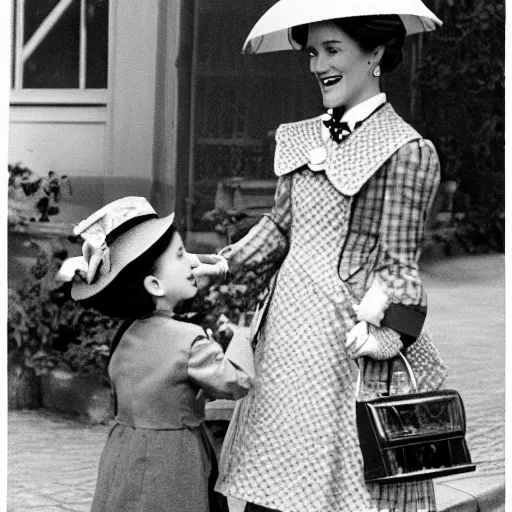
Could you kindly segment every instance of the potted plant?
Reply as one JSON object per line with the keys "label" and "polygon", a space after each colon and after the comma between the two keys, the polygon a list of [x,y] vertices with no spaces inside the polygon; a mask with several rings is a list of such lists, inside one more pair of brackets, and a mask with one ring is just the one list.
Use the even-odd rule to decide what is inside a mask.
{"label": "potted plant", "polygon": [[49,222],[51,216],[57,215],[59,211],[58,205],[63,195],[72,193],[70,183],[66,175],[60,176],[51,170],[46,177],[41,177],[20,163],[8,165],[9,178],[8,183],[8,226],[25,225],[31,222]]}
{"label": "potted plant", "polygon": [[[85,308],[70,298],[70,283],[61,284],[55,280],[55,275],[67,254],[61,251],[50,256],[44,251],[40,251],[23,285],[9,288],[8,321],[9,382],[9,404],[11,408],[19,408],[44,406],[50,409],[81,415],[94,422],[106,420],[111,416],[109,383],[107,373],[110,343],[120,322],[109,318],[94,310]],[[24,402],[27,387],[33,390],[32,400]]]}

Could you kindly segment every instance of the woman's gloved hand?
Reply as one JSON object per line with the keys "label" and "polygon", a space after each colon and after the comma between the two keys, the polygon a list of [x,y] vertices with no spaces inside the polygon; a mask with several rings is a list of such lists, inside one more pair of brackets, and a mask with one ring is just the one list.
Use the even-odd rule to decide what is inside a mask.
{"label": "woman's gloved hand", "polygon": [[227,261],[223,256],[212,254],[196,254],[199,264],[192,271],[196,279],[196,282],[199,289],[204,289],[209,287],[215,282],[222,281],[224,280],[229,270]]}
{"label": "woman's gloved hand", "polygon": [[376,327],[365,321],[361,321],[356,324],[347,334],[345,345],[346,350],[352,359],[356,359],[360,357],[367,356],[377,360],[389,359],[397,355],[403,346],[400,336],[397,332],[387,327]]}

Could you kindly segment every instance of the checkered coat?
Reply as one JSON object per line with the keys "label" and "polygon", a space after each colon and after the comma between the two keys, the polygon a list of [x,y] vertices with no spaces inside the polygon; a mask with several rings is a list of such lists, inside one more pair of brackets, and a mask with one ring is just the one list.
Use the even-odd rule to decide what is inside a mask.
{"label": "checkered coat", "polygon": [[[355,419],[355,381],[358,369],[344,348],[346,333],[355,323],[354,305],[377,277],[392,303],[411,305],[426,303],[418,271],[418,261],[425,222],[439,182],[439,166],[435,148],[408,125],[386,103],[340,144],[322,141],[320,117],[278,127],[275,170],[279,178],[273,210],[239,242],[224,251],[232,267],[253,268],[272,257],[277,271],[267,303],[257,321],[256,381],[249,395],[238,403],[223,447],[217,491],[284,512],[304,512],[435,511],[435,501],[431,481],[381,486],[365,484]],[[428,334],[423,332],[407,354],[423,389],[440,387],[446,371]],[[387,361],[372,361],[366,376],[366,395],[373,396],[385,387]],[[324,145],[327,157],[321,166],[309,165],[311,150]],[[392,337],[381,337],[382,353],[393,353]]]}

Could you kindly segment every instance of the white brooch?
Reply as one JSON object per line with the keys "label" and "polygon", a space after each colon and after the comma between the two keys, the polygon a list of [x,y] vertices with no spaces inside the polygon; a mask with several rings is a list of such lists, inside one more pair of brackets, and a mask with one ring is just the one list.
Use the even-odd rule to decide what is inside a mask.
{"label": "white brooch", "polygon": [[315,166],[319,165],[323,163],[324,163],[327,158],[327,151],[325,147],[321,146],[314,149],[310,151],[310,163]]}

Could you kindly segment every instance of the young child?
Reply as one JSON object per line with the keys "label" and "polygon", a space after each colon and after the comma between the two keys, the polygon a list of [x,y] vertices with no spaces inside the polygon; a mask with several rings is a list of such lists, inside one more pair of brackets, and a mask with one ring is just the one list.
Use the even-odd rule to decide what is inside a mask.
{"label": "young child", "polygon": [[[235,336],[226,352],[199,327],[173,319],[173,310],[179,302],[193,297],[197,292],[196,276],[200,263],[197,256],[187,253],[173,223],[173,215],[160,219],[146,200],[139,197],[127,197],[109,204],[80,223],[74,231],[84,239],[83,256],[79,266],[83,272],[83,280],[74,279],[71,296],[113,317],[134,319],[119,336],[108,369],[116,399],[116,423],[110,433],[100,461],[92,512],[213,512],[217,506],[212,489],[216,475],[215,457],[204,424],[206,397],[239,399],[248,392],[254,371],[249,341]],[[220,258],[211,275],[226,262]],[[205,261],[217,261],[211,257]]]}

